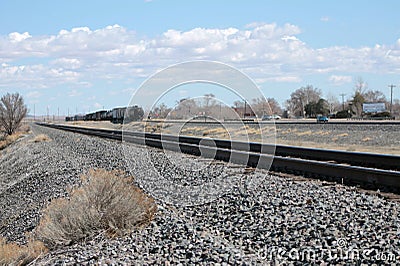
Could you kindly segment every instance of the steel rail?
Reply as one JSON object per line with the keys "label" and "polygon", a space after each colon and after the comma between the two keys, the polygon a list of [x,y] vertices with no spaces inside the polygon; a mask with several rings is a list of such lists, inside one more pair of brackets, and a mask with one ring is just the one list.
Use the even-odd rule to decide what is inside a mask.
{"label": "steel rail", "polygon": [[253,167],[266,168],[278,172],[282,172],[333,181],[352,185],[356,184],[369,189],[379,189],[400,193],[400,174],[398,170],[400,163],[400,156],[374,154],[304,148],[300,147],[279,146],[256,143],[250,143],[216,139],[169,135],[139,132],[128,132],[119,130],[99,129],[40,123],[36,123],[40,125],[83,134],[129,142],[169,150],[226,161]]}

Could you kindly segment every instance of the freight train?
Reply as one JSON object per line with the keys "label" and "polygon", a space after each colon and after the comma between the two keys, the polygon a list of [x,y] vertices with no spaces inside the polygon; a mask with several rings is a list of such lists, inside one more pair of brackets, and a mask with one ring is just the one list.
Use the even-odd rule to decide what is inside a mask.
{"label": "freight train", "polygon": [[111,110],[102,110],[82,115],[69,116],[65,118],[65,121],[109,121],[113,123],[121,123],[125,122],[138,121],[143,120],[144,112],[142,108],[136,105],[135,106],[125,107],[118,107]]}

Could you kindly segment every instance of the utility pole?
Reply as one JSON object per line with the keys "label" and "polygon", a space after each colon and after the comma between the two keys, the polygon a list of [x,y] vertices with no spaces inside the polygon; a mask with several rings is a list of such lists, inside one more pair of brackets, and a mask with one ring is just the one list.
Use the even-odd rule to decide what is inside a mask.
{"label": "utility pole", "polygon": [[339,95],[342,97],[342,112],[344,109],[344,96],[347,95],[343,93]]}
{"label": "utility pole", "polygon": [[35,103],[34,106],[34,121],[36,121],[35,112]]}
{"label": "utility pole", "polygon": [[392,115],[392,111],[393,99],[393,88],[397,86],[394,85],[392,84],[387,86],[390,87],[391,91],[391,95],[390,106],[390,115]]}

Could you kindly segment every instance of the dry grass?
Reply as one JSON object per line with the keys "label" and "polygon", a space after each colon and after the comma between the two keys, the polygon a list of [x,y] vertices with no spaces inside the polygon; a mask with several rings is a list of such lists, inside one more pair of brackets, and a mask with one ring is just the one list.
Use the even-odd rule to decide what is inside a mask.
{"label": "dry grass", "polygon": [[260,134],[260,132],[259,128],[254,128],[247,125],[246,125],[242,127],[235,132],[234,131],[235,136],[241,136],[256,135]]}
{"label": "dry grass", "polygon": [[0,237],[0,265],[26,265],[35,259],[40,255],[47,252],[47,250],[43,243],[39,241],[29,241],[27,245],[22,246],[15,243],[7,243],[5,239]]}
{"label": "dry grass", "polygon": [[224,128],[212,128],[214,129],[205,130],[204,128],[202,135],[204,136],[219,137],[221,138],[226,137],[224,138],[229,137],[229,135],[228,131]]}
{"label": "dry grass", "polygon": [[282,134],[281,135],[294,133],[298,131],[296,128],[292,129],[290,128],[286,130],[278,129],[276,130],[277,134],[280,133],[278,134]]}
{"label": "dry grass", "polygon": [[320,130],[322,131],[318,131],[314,134],[317,135],[324,136],[329,135],[332,133],[328,131],[324,131]]}
{"label": "dry grass", "polygon": [[310,130],[309,131],[305,131],[297,133],[295,134],[298,136],[310,136],[316,134]]}
{"label": "dry grass", "polygon": [[51,138],[48,136],[44,134],[40,134],[36,136],[33,140],[33,142],[37,143],[40,142],[44,142],[51,141]]}
{"label": "dry grass", "polygon": [[4,149],[8,146],[15,142],[24,135],[22,134],[24,133],[18,132],[11,135],[8,135],[1,139],[0,142],[0,150]]}
{"label": "dry grass", "polygon": [[52,248],[58,245],[67,245],[92,236],[101,232],[111,236],[124,234],[148,224],[153,217],[156,211],[156,205],[153,199],[146,195],[138,188],[134,186],[132,177],[124,177],[122,173],[115,171],[111,172],[103,170],[91,170],[88,174],[81,177],[82,181],[82,186],[71,191],[69,199],[62,198],[52,201],[45,211],[37,229],[35,234],[36,238],[44,242],[47,247]]}

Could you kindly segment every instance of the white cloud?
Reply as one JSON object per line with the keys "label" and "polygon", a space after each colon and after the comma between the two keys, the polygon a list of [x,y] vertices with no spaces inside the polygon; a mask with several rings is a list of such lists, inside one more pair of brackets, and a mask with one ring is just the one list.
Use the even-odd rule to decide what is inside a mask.
{"label": "white cloud", "polygon": [[[142,78],[148,76],[157,70],[178,62],[200,59],[220,61],[238,67],[257,80],[273,80],[277,82],[301,82],[303,75],[325,73],[332,74],[330,81],[335,84],[349,82],[349,77],[337,76],[333,73],[400,73],[400,39],[393,45],[378,45],[371,47],[354,48],[342,46],[334,46],[316,49],[309,46],[300,39],[301,28],[291,24],[282,25],[261,23],[250,23],[244,29],[232,28],[196,28],[186,31],[171,29],[153,38],[138,38],[136,33],[118,25],[93,30],[87,27],[74,28],[70,30],[60,30],[58,34],[46,36],[31,36],[28,32],[22,33],[14,32],[5,37],[0,37],[0,87],[47,88],[66,83],[77,87],[83,84],[91,84],[92,79],[105,79],[103,80]],[[35,63],[20,63],[33,58]]]}
{"label": "white cloud", "polygon": [[330,21],[330,17],[326,16],[324,16],[319,19],[323,22],[329,22]]}
{"label": "white cloud", "polygon": [[11,42],[20,42],[27,39],[33,37],[27,32],[25,32],[21,34],[17,32],[14,32],[9,34],[9,38]]}
{"label": "white cloud", "polygon": [[278,77],[270,79],[268,79],[276,82],[281,82],[298,83],[302,81],[302,79],[300,77],[296,76],[281,76],[283,77]]}
{"label": "white cloud", "polygon": [[70,97],[76,97],[81,95],[82,93],[79,91],[75,89],[74,89],[72,90],[68,93],[69,98]]}
{"label": "white cloud", "polygon": [[39,98],[41,95],[42,94],[38,91],[32,91],[28,92],[26,96],[28,99]]}
{"label": "white cloud", "polygon": [[79,69],[82,65],[82,64],[79,59],[73,58],[59,58],[50,62],[50,64],[56,67],[59,67],[67,69]]}
{"label": "white cloud", "polygon": [[329,81],[336,85],[340,85],[348,83],[351,83],[352,81],[352,77],[350,76],[331,75],[329,78]]}

